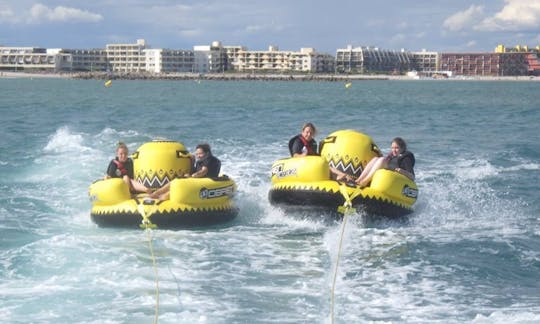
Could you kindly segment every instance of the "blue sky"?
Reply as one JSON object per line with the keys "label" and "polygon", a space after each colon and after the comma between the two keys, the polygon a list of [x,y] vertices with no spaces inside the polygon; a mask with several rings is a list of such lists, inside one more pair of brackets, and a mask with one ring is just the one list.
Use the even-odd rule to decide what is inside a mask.
{"label": "blue sky", "polygon": [[62,1],[0,0],[0,46],[29,46],[51,48],[102,48],[111,43],[134,43],[142,37],[152,48],[192,49],[194,45],[207,45],[216,39],[224,45],[242,45],[251,50],[267,50],[269,45],[275,45],[281,50],[298,50],[302,47],[313,47],[319,51],[334,54],[337,48],[352,46],[374,46],[385,49],[427,50],[451,52],[491,52],[499,43],[508,46],[522,45],[535,46],[540,45],[540,0],[381,0],[377,1],[351,0],[322,1],[316,0],[210,0],[188,1],[156,0],[69,0]]}

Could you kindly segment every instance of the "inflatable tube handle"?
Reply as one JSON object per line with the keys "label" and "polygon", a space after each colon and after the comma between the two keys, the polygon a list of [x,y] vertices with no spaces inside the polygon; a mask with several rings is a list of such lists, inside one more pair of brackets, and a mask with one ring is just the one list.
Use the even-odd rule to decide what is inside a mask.
{"label": "inflatable tube handle", "polygon": [[191,156],[191,155],[188,151],[182,150],[177,150],[176,152],[177,158],[190,158]]}
{"label": "inflatable tube handle", "polygon": [[335,143],[336,139],[336,136],[329,136],[320,141],[319,146],[319,152],[322,152],[322,150],[325,144],[331,143]]}
{"label": "inflatable tube handle", "polygon": [[383,155],[381,151],[378,146],[374,143],[371,144],[371,149],[375,154],[376,152],[377,156],[382,157]]}

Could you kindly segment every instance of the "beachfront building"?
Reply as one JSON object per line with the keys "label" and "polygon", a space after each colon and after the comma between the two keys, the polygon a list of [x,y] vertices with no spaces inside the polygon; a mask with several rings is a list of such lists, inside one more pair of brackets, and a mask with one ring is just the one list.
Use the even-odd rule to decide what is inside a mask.
{"label": "beachfront building", "polygon": [[336,54],[336,58],[335,67],[337,73],[349,73],[354,74],[363,72],[362,68],[363,66],[363,52],[361,48],[353,48],[350,44],[344,49],[337,49]]}
{"label": "beachfront building", "polygon": [[267,51],[252,51],[245,49],[236,53],[232,64],[233,70],[241,72],[278,72],[289,70],[289,65],[287,57],[288,53],[283,51],[279,51],[278,47],[270,45]]}
{"label": "beachfront building", "polygon": [[107,71],[108,67],[108,64],[106,52],[104,49],[64,49],[63,52],[72,56],[72,65],[70,69],[72,72],[81,71],[82,72]]}
{"label": "beachfront building", "polygon": [[488,77],[507,76],[523,76],[528,74],[528,66],[526,56],[521,53],[441,53],[440,68],[444,70],[452,71],[453,75],[464,76],[484,76]]}
{"label": "beachfront building", "polygon": [[70,70],[72,66],[72,58],[70,54],[65,53],[59,49],[51,49],[28,47],[0,47],[0,70],[19,71],[31,71],[35,72],[39,71],[46,72],[59,72],[63,70]]}
{"label": "beachfront building", "polygon": [[520,53],[524,55],[527,62],[527,74],[533,76],[540,76],[540,46],[536,46],[535,48],[530,48],[527,46],[520,46],[520,45],[513,47],[506,47],[503,45],[498,45],[495,49],[495,53]]}
{"label": "beachfront building", "polygon": [[325,73],[334,72],[335,68],[335,61],[334,57],[329,54],[317,52],[314,48],[301,48],[299,52],[293,52],[291,55],[296,62],[301,62],[301,68],[300,66],[302,72],[317,73]]}
{"label": "beachfront building", "polygon": [[225,68],[226,71],[231,71],[235,70],[235,66],[238,65],[239,52],[244,52],[248,49],[244,46],[224,46],[225,54],[226,57]]}
{"label": "beachfront building", "polygon": [[209,73],[220,73],[224,72],[227,65],[227,53],[224,47],[218,41],[214,41],[211,45],[204,45],[194,46],[194,61],[193,72],[202,74]]}
{"label": "beachfront building", "polygon": [[234,52],[234,55],[229,56],[230,65],[233,70],[241,72],[261,73],[276,73],[293,72],[316,73],[333,72],[334,68],[334,62],[333,57],[327,54],[321,53],[312,48],[301,48],[300,51],[281,51],[275,46],[269,46],[268,50],[264,51],[250,51],[244,48]]}
{"label": "beachfront building", "polygon": [[145,63],[145,71],[153,73],[181,73],[192,72],[194,67],[194,51],[188,50],[157,49],[156,49],[144,49]]}
{"label": "beachfront building", "polygon": [[410,55],[411,61],[411,65],[412,69],[416,71],[419,76],[425,76],[430,77],[436,75],[440,73],[439,68],[440,64],[439,63],[440,57],[439,53],[431,51],[427,51],[424,49],[419,52],[411,52]]}
{"label": "beachfront building", "polygon": [[387,50],[383,50],[376,47],[353,47],[349,45],[345,48],[336,50],[335,68],[337,73],[342,73],[375,74],[379,73],[392,74],[402,74],[410,70],[412,66],[411,61],[411,54],[403,50],[399,51]]}
{"label": "beachfront building", "polygon": [[105,49],[108,63],[112,72],[129,73],[135,73],[144,72],[146,69],[146,60],[144,50],[148,48],[144,39],[138,39],[135,44],[107,44]]}

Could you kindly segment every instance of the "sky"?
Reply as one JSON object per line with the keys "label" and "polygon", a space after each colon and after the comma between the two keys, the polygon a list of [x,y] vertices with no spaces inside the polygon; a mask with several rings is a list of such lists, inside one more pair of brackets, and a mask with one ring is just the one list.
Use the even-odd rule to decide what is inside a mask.
{"label": "sky", "polygon": [[220,41],[223,46],[245,46],[249,50],[267,50],[271,45],[283,50],[297,51],[305,47],[314,48],[318,51],[335,55],[336,50],[348,47],[370,46],[390,50],[457,52],[492,52],[499,43],[507,46],[526,45],[533,47],[540,45],[540,0],[333,0],[202,0],[184,1],[162,0],[0,0],[0,46],[84,49],[104,48],[106,44],[125,43],[136,43],[137,39],[144,39],[152,48],[191,49],[197,45],[209,45],[214,41]]}

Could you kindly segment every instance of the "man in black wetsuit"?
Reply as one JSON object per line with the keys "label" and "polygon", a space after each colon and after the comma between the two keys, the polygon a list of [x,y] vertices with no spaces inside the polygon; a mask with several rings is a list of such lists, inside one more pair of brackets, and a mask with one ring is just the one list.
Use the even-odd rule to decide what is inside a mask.
{"label": "man in black wetsuit", "polygon": [[209,144],[204,143],[197,145],[194,155],[196,159],[194,166],[194,172],[190,175],[186,175],[192,177],[209,177],[211,178],[216,177],[219,175],[221,164],[220,160],[213,156],[210,148]]}
{"label": "man in black wetsuit", "polygon": [[[192,173],[183,175],[184,177],[203,178],[207,177],[212,178],[218,177],[220,172],[221,164],[220,160],[212,155],[211,150],[209,144],[204,143],[197,145],[194,155],[195,155],[195,162],[192,168]],[[170,197],[170,182],[149,195],[151,198],[155,198],[161,200],[168,200]]]}

